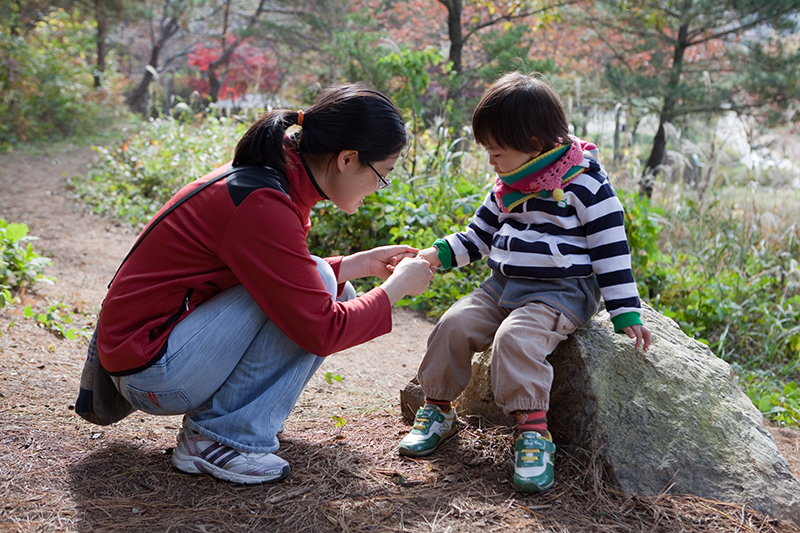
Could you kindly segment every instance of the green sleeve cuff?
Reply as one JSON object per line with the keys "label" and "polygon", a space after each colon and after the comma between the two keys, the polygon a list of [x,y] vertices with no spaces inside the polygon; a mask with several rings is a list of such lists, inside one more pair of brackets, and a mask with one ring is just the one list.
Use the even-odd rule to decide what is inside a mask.
{"label": "green sleeve cuff", "polygon": [[437,239],[433,244],[437,249],[437,256],[441,264],[442,269],[447,270],[451,268],[452,264],[452,252],[450,247],[445,240],[441,239]]}
{"label": "green sleeve cuff", "polygon": [[621,333],[623,328],[634,325],[643,325],[640,313],[636,312],[626,312],[611,318],[616,333]]}

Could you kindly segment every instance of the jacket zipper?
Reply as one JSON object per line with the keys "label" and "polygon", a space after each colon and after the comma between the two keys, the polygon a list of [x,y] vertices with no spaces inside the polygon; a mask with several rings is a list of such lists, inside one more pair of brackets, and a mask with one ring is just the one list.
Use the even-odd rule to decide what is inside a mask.
{"label": "jacket zipper", "polygon": [[165,322],[155,328],[151,329],[149,336],[151,341],[155,340],[162,329],[178,321],[184,313],[189,311],[189,303],[194,290],[193,287],[187,290],[181,305],[174,314],[167,318]]}

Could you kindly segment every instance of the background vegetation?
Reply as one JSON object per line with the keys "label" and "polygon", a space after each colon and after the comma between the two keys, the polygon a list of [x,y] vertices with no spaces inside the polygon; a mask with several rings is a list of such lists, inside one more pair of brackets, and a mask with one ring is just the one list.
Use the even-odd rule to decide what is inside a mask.
{"label": "background vegetation", "polygon": [[[371,197],[355,216],[347,216],[324,202],[313,211],[312,251],[326,256],[393,242],[427,247],[436,238],[463,228],[488,189],[491,173],[468,128],[471,109],[484,89],[499,73],[513,69],[541,73],[559,90],[576,134],[598,143],[624,205],[636,276],[643,299],[734,366],[748,394],[765,414],[780,424],[800,424],[800,180],[797,117],[800,64],[797,31],[800,0],[764,2],[686,1],[507,2],[444,0],[436,2],[209,0],[97,0],[93,2],[0,0],[0,67],[0,149],[11,150],[68,136],[98,145],[99,160],[89,174],[72,180],[76,197],[125,224],[142,226],[179,187],[229,159],[234,144],[254,117],[273,106],[303,108],[327,84],[359,80],[389,93],[406,114],[413,141],[393,175],[393,186]],[[435,317],[488,275],[484,263],[438,275],[427,295],[402,302]],[[28,253],[29,265],[5,259],[2,302],[12,301],[14,292],[43,275],[32,249],[6,238],[3,258],[19,258]]]}

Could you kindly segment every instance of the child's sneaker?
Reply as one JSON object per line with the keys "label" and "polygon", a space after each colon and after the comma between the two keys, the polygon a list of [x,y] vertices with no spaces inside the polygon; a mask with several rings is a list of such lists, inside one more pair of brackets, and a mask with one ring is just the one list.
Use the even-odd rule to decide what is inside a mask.
{"label": "child's sneaker", "polygon": [[438,406],[427,403],[417,411],[413,428],[410,433],[403,438],[399,445],[399,453],[404,456],[417,457],[425,456],[433,453],[444,440],[457,432],[456,416],[455,409],[451,408],[449,413],[444,413]]}
{"label": "child's sneaker", "polygon": [[556,447],[549,432],[544,436],[535,431],[525,431],[517,438],[515,446],[515,470],[513,481],[516,488],[522,492],[531,493],[537,493],[551,488],[554,483],[554,476],[553,457]]}
{"label": "child's sneaker", "polygon": [[172,461],[175,467],[184,472],[191,474],[207,474],[225,481],[241,484],[256,484],[277,482],[287,477],[290,471],[290,466],[285,460],[271,453],[250,453],[240,452],[226,445],[217,442],[185,426],[180,436]]}

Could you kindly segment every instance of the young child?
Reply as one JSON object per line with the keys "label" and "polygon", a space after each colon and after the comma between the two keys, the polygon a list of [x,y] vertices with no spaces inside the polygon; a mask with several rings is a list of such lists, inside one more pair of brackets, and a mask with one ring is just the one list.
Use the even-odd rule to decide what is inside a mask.
{"label": "young child", "polygon": [[519,491],[534,493],[548,489],[554,484],[553,461],[555,446],[546,425],[553,371],[546,358],[576,328],[587,323],[598,309],[601,294],[616,331],[625,333],[646,351],[652,335],[641,323],[641,309],[624,227],[622,206],[599,163],[596,146],[570,136],[566,117],[556,92],[541,80],[517,72],[503,75],[488,90],[474,111],[472,121],[475,139],[488,151],[490,164],[497,173],[495,183],[465,231],[436,240],[433,246],[421,252],[432,266],[459,267],[487,257],[492,274],[476,291],[460,299],[444,314],[429,337],[427,352],[418,370],[418,379],[426,397],[424,406],[418,410],[412,431],[399,442],[399,454],[412,457],[427,456],[457,431],[456,414],[451,403],[471,381],[471,356],[492,346],[491,383],[495,401],[506,414],[517,416],[519,435],[516,441],[514,484]]}

